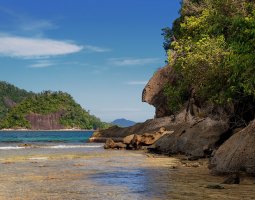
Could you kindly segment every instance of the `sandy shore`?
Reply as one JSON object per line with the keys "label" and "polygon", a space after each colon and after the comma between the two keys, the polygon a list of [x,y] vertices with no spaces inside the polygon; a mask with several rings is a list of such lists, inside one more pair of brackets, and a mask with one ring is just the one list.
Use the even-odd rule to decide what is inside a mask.
{"label": "sandy shore", "polygon": [[160,156],[139,151],[111,150],[107,151],[101,148],[87,148],[48,150],[32,149],[0,151],[0,163],[1,167],[0,182],[0,200],[19,199],[37,200],[44,199],[90,199],[115,200],[120,199],[127,200],[134,199],[138,200],[177,199],[195,199],[199,200],[210,199],[254,199],[255,193],[255,179],[242,176],[241,185],[223,185],[224,189],[208,189],[207,186],[222,183],[225,177],[213,176],[209,173],[206,160],[200,160],[191,162],[186,160],[182,157],[170,157]]}

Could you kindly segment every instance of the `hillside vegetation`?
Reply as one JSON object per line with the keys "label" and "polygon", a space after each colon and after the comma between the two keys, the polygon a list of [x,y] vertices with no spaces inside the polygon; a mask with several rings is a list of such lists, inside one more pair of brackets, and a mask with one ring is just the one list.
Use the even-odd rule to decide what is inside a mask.
{"label": "hillside vegetation", "polygon": [[6,82],[0,81],[0,119],[2,119],[12,107],[24,100],[26,98],[33,95],[33,93],[32,92],[28,92],[25,90],[20,89],[16,87],[13,85],[9,84]]}
{"label": "hillside vegetation", "polygon": [[168,57],[167,61],[174,69],[178,78],[174,84],[165,86],[165,94],[169,99],[169,105],[173,113],[179,111],[184,103],[193,94],[200,106],[209,105],[213,108],[219,106],[223,107],[228,114],[230,119],[235,126],[240,126],[245,124],[249,121],[254,118],[255,92],[255,2],[252,0],[183,0],[179,18],[174,23],[172,28],[167,27],[163,29],[163,35],[165,38],[164,47],[167,52]]}
{"label": "hillside vegetation", "polygon": [[[102,122],[97,118],[86,111],[78,104],[77,104],[69,94],[62,92],[55,92],[47,91],[37,94],[32,93],[28,93],[24,90],[21,90],[11,85],[4,83],[6,87],[11,89],[4,92],[1,91],[1,106],[5,109],[5,113],[0,116],[2,116],[0,126],[2,128],[31,128],[31,123],[25,118],[30,114],[34,114],[47,115],[59,112],[61,113],[61,117],[59,120],[59,124],[66,128],[73,128],[90,129],[103,128],[107,126],[107,124]],[[4,100],[7,96],[9,100],[15,102],[15,106],[11,108],[7,108]],[[11,91],[10,93],[7,91]]]}

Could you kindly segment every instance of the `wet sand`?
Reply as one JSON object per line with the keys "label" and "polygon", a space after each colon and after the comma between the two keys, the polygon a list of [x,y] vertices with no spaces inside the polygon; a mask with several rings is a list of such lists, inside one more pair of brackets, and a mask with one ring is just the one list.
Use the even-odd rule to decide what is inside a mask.
{"label": "wet sand", "polygon": [[188,199],[237,199],[254,199],[255,195],[255,178],[243,178],[240,185],[223,185],[225,189],[207,189],[206,185],[222,183],[225,177],[215,176],[210,175],[206,165],[206,161],[198,161],[200,164],[196,167],[188,167],[177,158],[173,158],[161,156],[157,156],[138,151],[111,150],[107,151],[100,147],[98,148],[51,149],[29,149],[0,151],[0,165],[1,169],[0,180],[0,200],[16,199],[41,200],[48,199],[52,200],[59,199],[71,199],[84,200],[88,199],[117,200],[127,200]]}

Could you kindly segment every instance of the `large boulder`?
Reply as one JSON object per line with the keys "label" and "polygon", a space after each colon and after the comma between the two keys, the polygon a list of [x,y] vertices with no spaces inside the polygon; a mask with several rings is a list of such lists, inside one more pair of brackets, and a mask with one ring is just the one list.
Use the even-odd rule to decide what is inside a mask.
{"label": "large boulder", "polygon": [[163,94],[164,92],[164,88],[167,84],[171,84],[175,81],[176,77],[173,68],[168,65],[164,66],[166,67],[161,68],[157,71],[154,74],[145,87],[143,91],[142,97],[142,101],[154,106],[156,109],[155,117],[158,118],[168,116],[172,114],[167,104],[167,99],[165,95]]}
{"label": "large boulder", "polygon": [[176,154],[180,153],[193,156],[199,157],[203,157],[211,154],[211,153],[216,147],[216,145],[221,138],[223,134],[224,134],[228,131],[229,127],[227,123],[222,121],[216,121],[208,117],[203,119],[198,119],[192,122],[191,121],[179,123],[175,128],[174,133],[165,135],[158,140],[155,144],[155,151],[160,152],[167,154]]}
{"label": "large boulder", "polygon": [[104,147],[106,149],[123,149],[127,147],[127,145],[121,142],[115,142],[111,139],[107,139],[105,144]]}
{"label": "large boulder", "polygon": [[144,146],[149,146],[153,144],[163,136],[166,134],[174,132],[172,131],[166,131],[164,127],[162,127],[158,132],[152,133],[145,133],[141,135],[134,134],[130,135],[133,136],[132,140],[131,140],[129,145],[133,147],[135,149],[139,149],[143,147]]}
{"label": "large boulder", "polygon": [[251,174],[255,174],[255,120],[253,120],[247,127],[235,134],[224,143],[216,152],[212,159],[211,159],[209,167],[215,172],[222,173],[235,173],[240,171],[244,171]]}

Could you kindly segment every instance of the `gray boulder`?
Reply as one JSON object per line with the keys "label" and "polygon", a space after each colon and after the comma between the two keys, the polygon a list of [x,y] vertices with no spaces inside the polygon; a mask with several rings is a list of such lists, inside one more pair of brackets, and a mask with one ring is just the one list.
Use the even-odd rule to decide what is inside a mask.
{"label": "gray boulder", "polygon": [[226,141],[216,152],[212,159],[211,159],[209,167],[215,172],[222,173],[235,173],[240,171],[244,171],[250,174],[255,174],[255,120],[253,120],[247,127],[235,134]]}
{"label": "gray boulder", "polygon": [[175,131],[171,134],[167,134],[155,142],[155,151],[160,152],[167,154],[176,154],[180,153],[193,156],[203,157],[211,153],[212,150],[215,149],[216,144],[220,139],[220,138],[229,128],[228,123],[221,121],[216,121],[209,118],[204,118],[192,123],[184,122],[180,123],[175,127]]}

